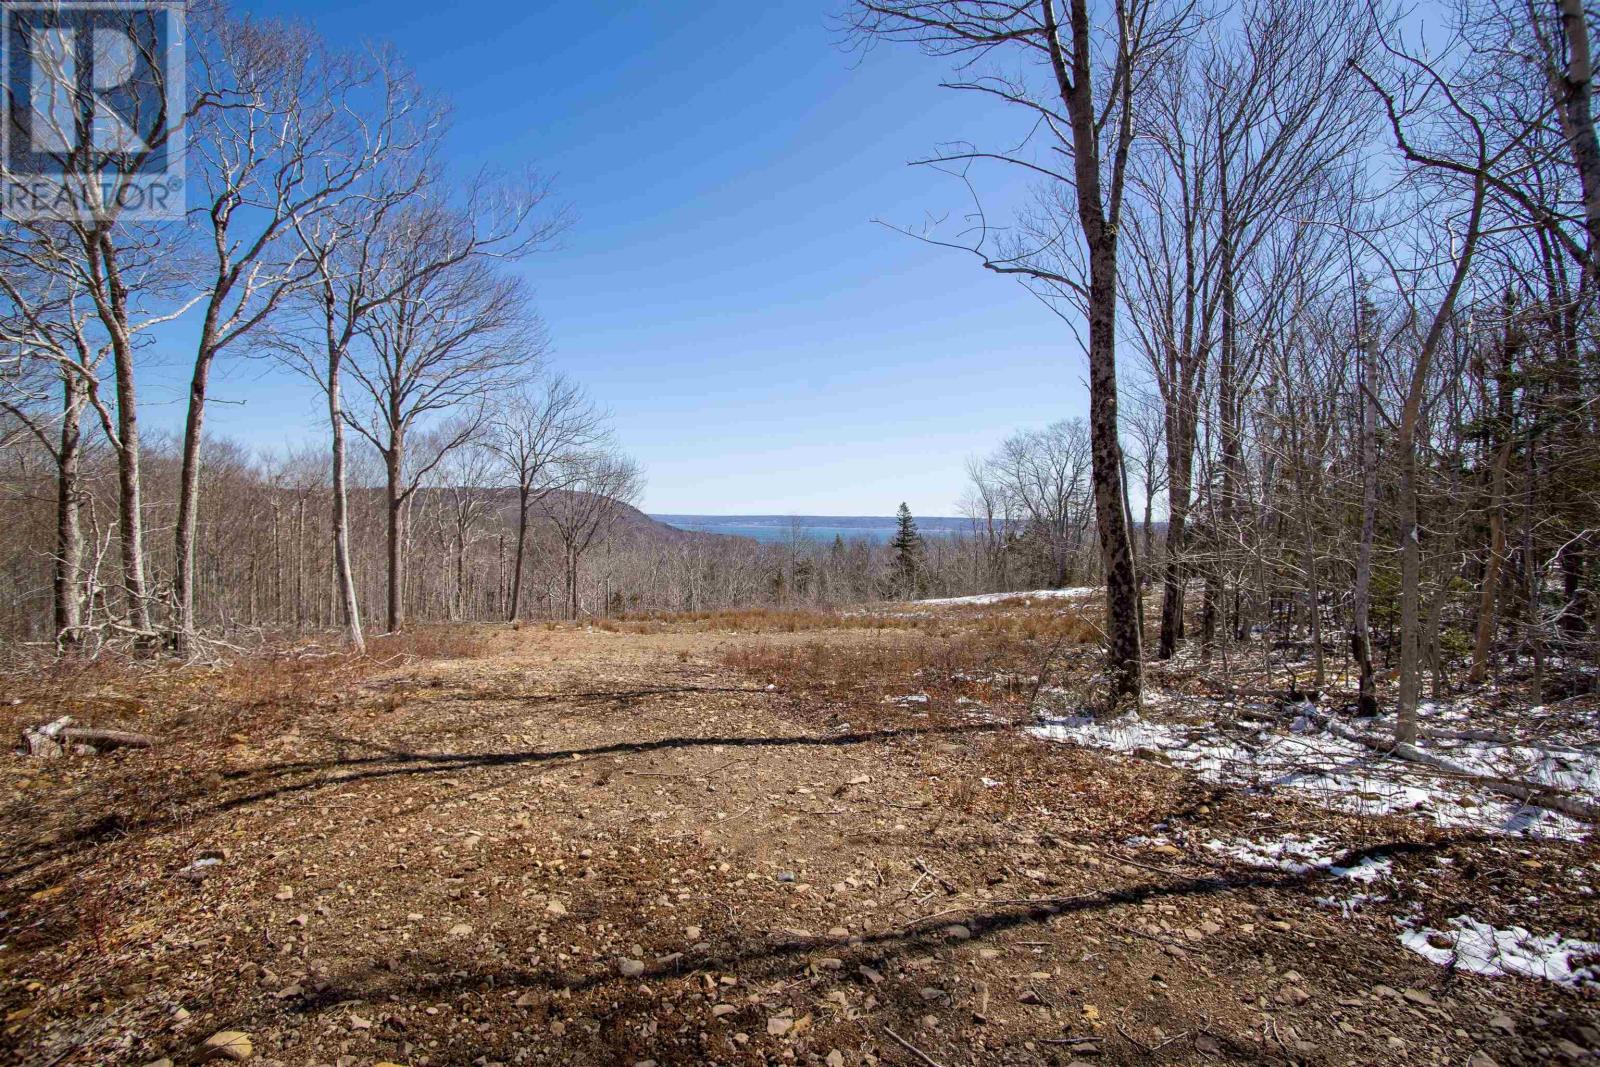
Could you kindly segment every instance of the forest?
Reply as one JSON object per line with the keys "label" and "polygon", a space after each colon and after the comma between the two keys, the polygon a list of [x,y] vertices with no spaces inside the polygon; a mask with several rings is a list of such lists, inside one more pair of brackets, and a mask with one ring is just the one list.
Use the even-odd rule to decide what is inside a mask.
{"label": "forest", "polygon": [[[903,502],[893,540],[741,537],[677,529],[644,514],[650,464],[606,399],[622,385],[563,364],[532,284],[596,207],[533,159],[502,170],[453,160],[449,87],[425,84],[397,48],[325,37],[310,20],[256,14],[187,2],[185,49],[139,150],[103,154],[59,129],[70,211],[0,213],[0,681],[18,748],[4,768],[0,941],[6,1063],[525,1063],[1268,1063],[1585,1063],[1600,1053],[1600,858],[1590,837],[1600,810],[1600,165],[1592,47],[1600,12],[1575,0],[1440,0],[1419,6],[1339,0],[861,0],[818,12],[840,66],[912,55],[945,99],[980,108],[993,140],[936,142],[910,163],[947,207],[916,222],[892,202],[877,219],[905,249],[1021,290],[1059,337],[1060,367],[1030,388],[1059,400],[1060,418],[1013,424],[951,475],[963,531],[926,537]],[[264,450],[236,440],[216,380],[252,369],[292,375],[316,394],[319,436]],[[186,152],[185,211],[153,222],[121,207],[164,137]],[[181,429],[148,430],[150,376],[179,367]],[[80,133],[96,123],[89,84],[68,63],[54,73]],[[116,14],[137,52],[157,7]]]}

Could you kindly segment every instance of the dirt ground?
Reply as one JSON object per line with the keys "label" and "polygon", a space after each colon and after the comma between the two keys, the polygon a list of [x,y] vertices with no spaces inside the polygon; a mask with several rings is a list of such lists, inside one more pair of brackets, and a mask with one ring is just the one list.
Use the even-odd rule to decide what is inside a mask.
{"label": "dirt ground", "polygon": [[[1537,894],[1548,920],[1575,937],[1600,935],[1600,906],[1564,872],[1598,869],[1595,846],[1437,830],[1414,818],[1337,816],[1292,799],[1221,790],[1159,763],[1026,739],[1002,702],[977,715],[969,701],[885,702],[901,679],[848,676],[820,689],[750,665],[783,652],[925,640],[921,632],[856,628],[748,633],[666,624],[627,630],[483,627],[460,649],[363,668],[260,667],[260,693],[224,670],[13,683],[7,730],[60,713],[159,733],[156,748],[44,761],[6,754],[0,767],[0,1063],[43,1064],[198,1063],[204,1040],[224,1030],[246,1035],[253,1062],[310,1065],[829,1063],[834,1064],[1547,1064],[1591,1058],[1600,1041],[1596,997],[1535,981],[1454,974],[1401,947],[1392,907],[1344,913],[1315,902],[1330,892],[1327,875],[1249,868],[1191,843],[1209,833],[1310,828],[1410,874],[1407,904],[1439,916]],[[1176,844],[1140,845],[1154,831]]]}

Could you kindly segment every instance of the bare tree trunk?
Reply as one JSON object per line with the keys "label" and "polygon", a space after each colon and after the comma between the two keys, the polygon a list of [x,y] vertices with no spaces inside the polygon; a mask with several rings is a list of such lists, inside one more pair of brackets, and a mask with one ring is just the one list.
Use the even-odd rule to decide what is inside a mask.
{"label": "bare tree trunk", "polygon": [[1520,339],[1509,322],[1497,375],[1497,394],[1496,417],[1492,427],[1493,456],[1487,502],[1489,541],[1480,591],[1475,641],[1467,680],[1468,684],[1480,684],[1485,680],[1495,631],[1499,589],[1506,546],[1505,525],[1505,494],[1513,441],[1510,429],[1513,399],[1510,375]]}
{"label": "bare tree trunk", "polygon": [[1207,532],[1209,543],[1205,557],[1205,572],[1200,619],[1200,651],[1202,661],[1208,662],[1215,649],[1219,606],[1222,596],[1219,577],[1220,563],[1220,539],[1217,533],[1218,517],[1213,497],[1208,511],[1211,519]]}
{"label": "bare tree trunk", "polygon": [[1564,133],[1569,143],[1582,192],[1588,258],[1587,273],[1592,277],[1600,265],[1596,260],[1600,255],[1600,141],[1597,137],[1592,109],[1593,68],[1587,16],[1582,0],[1555,0],[1567,48],[1567,67],[1559,76],[1555,90]]}
{"label": "bare tree trunk", "polygon": [[146,633],[152,631],[152,619],[148,599],[144,564],[140,444],[136,393],[131,346],[124,341],[113,344],[117,400],[118,445],[116,449],[120,503],[119,512],[119,534],[122,568],[129,620],[134,629]]}
{"label": "bare tree trunk", "polygon": [[518,617],[522,595],[524,563],[530,503],[530,488],[525,484],[520,484],[518,490],[518,522],[511,582],[510,603],[507,615],[508,621],[515,621]]}
{"label": "bare tree trunk", "polygon": [[307,620],[305,597],[305,558],[307,497],[303,494],[296,504],[297,522],[295,537],[294,606],[296,633],[304,632]]}
{"label": "bare tree trunk", "polygon": [[567,555],[565,571],[566,578],[565,582],[568,618],[573,621],[577,621],[579,616],[578,561],[577,554],[569,549]]}
{"label": "bare tree trunk", "polygon": [[112,350],[117,400],[117,422],[115,446],[118,463],[119,498],[119,535],[124,588],[128,603],[128,617],[133,628],[147,634],[153,629],[144,567],[140,445],[133,349],[128,323],[128,293],[120,272],[116,248],[106,227],[100,226],[84,236],[89,270],[104,287],[95,289],[100,318]]}
{"label": "bare tree trunk", "polygon": [[1226,143],[1221,143],[1218,156],[1220,205],[1219,238],[1220,337],[1217,383],[1221,479],[1216,496],[1213,527],[1215,549],[1207,584],[1208,619],[1207,634],[1213,641],[1219,628],[1225,641],[1230,640],[1235,612],[1227,612],[1230,554],[1225,548],[1234,532],[1236,518],[1234,503],[1240,480],[1241,448],[1238,432],[1239,417],[1234,226],[1229,197]]}
{"label": "bare tree trunk", "polygon": [[195,632],[194,605],[194,576],[199,480],[204,414],[209,373],[215,354],[213,349],[202,347],[196,360],[191,381],[183,442],[175,541],[174,593],[176,616],[174,627],[179,653],[189,652]]}
{"label": "bare tree trunk", "polygon": [[[1055,76],[1070,117],[1079,220],[1089,253],[1088,344],[1092,473],[1096,514],[1107,593],[1107,665],[1112,703],[1139,702],[1142,694],[1142,646],[1138,606],[1139,590],[1132,546],[1123,457],[1118,430],[1115,317],[1117,301],[1117,214],[1121,189],[1114,186],[1110,218],[1100,175],[1099,121],[1093,99],[1092,36],[1087,0],[1070,0],[1072,50],[1070,76],[1062,53],[1052,0],[1042,3],[1045,34]],[[1131,139],[1131,107],[1124,101],[1120,134],[1124,144]]]}
{"label": "bare tree trunk", "polygon": [[404,430],[392,424],[389,448],[385,452],[386,489],[388,597],[387,602],[387,628],[390,633],[398,633],[404,625],[404,602],[403,534],[405,498],[401,486],[404,458]]}
{"label": "bare tree trunk", "polygon": [[[1408,403],[1403,411],[1397,444],[1400,469],[1399,487],[1400,581],[1400,653],[1396,740],[1402,743],[1414,743],[1416,739],[1416,711],[1420,695],[1420,598],[1421,556],[1415,435],[1421,389],[1419,384],[1412,387],[1418,403]],[[1414,370],[1414,381],[1420,383],[1427,368],[1423,363]]]}
{"label": "bare tree trunk", "polygon": [[1154,552],[1153,529],[1152,517],[1154,492],[1147,487],[1145,491],[1141,535],[1143,558],[1140,562],[1146,574],[1148,574]]}
{"label": "bare tree trunk", "polygon": [[87,393],[83,385],[71,371],[62,374],[63,403],[58,452],[56,551],[53,572],[53,596],[55,629],[58,648],[74,647],[80,643],[80,595],[83,543],[79,516],[81,505],[81,416]]}
{"label": "bare tree trunk", "polygon": [[1314,687],[1320,692],[1326,685],[1325,663],[1320,606],[1320,592],[1314,532],[1309,504],[1308,500],[1302,504],[1304,509],[1303,534],[1304,566],[1306,574],[1307,608],[1309,619],[1309,635],[1312,645],[1315,676]]}
{"label": "bare tree trunk", "polygon": [[1354,588],[1351,648],[1358,670],[1358,713],[1366,716],[1377,715],[1377,705],[1369,619],[1372,563],[1376,530],[1377,482],[1376,411],[1378,380],[1375,311],[1369,303],[1363,302],[1361,314],[1361,355],[1363,363],[1360,453],[1362,481],[1362,509]]}
{"label": "bare tree trunk", "polygon": [[1194,421],[1185,401],[1181,399],[1168,444],[1168,525],[1165,541],[1165,561],[1163,579],[1162,617],[1158,654],[1160,659],[1169,659],[1175,654],[1178,640],[1183,636],[1184,584],[1186,576],[1183,565],[1183,557],[1193,473]]}
{"label": "bare tree trunk", "polygon": [[1090,416],[1093,463],[1092,475],[1102,557],[1107,583],[1107,654],[1113,700],[1139,702],[1142,686],[1142,650],[1138,583],[1133,553],[1123,471],[1123,458],[1117,431],[1117,390],[1114,365],[1116,283],[1114,237],[1102,234],[1101,247],[1091,251],[1090,354]]}
{"label": "bare tree trunk", "polygon": [[326,392],[332,439],[332,517],[335,567],[342,615],[348,643],[353,651],[363,654],[365,646],[350,553],[344,426],[339,382],[342,354],[335,346],[330,345],[327,373]]}
{"label": "bare tree trunk", "polygon": [[1396,443],[1400,463],[1399,528],[1401,543],[1401,617],[1399,681],[1396,732],[1397,743],[1415,743],[1417,732],[1417,705],[1420,694],[1420,609],[1421,547],[1420,543],[1417,438],[1432,359],[1441,342],[1468,272],[1480,234],[1487,183],[1480,169],[1474,184],[1474,195],[1466,235],[1448,287],[1419,346],[1398,424]]}
{"label": "bare tree trunk", "polygon": [[455,534],[454,589],[452,619],[460,621],[465,615],[466,560],[466,528],[458,522]]}
{"label": "bare tree trunk", "polygon": [[[1533,529],[1536,522],[1533,499],[1529,494],[1524,510],[1524,516],[1521,526],[1521,541],[1526,617],[1526,639],[1533,662],[1532,687],[1531,697],[1535,704],[1544,703],[1545,647],[1540,592],[1544,579],[1543,570],[1536,561]],[[1530,439],[1526,448],[1526,479],[1529,486],[1536,484],[1536,463],[1534,442]]]}

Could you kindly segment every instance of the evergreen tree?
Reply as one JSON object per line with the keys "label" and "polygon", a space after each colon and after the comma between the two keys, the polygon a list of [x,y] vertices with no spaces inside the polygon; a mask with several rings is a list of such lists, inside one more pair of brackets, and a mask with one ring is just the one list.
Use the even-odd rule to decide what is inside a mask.
{"label": "evergreen tree", "polygon": [[924,544],[913,517],[903,501],[897,510],[897,531],[890,544],[893,553],[892,562],[892,581],[896,594],[907,598],[915,596],[919,588],[923,564]]}

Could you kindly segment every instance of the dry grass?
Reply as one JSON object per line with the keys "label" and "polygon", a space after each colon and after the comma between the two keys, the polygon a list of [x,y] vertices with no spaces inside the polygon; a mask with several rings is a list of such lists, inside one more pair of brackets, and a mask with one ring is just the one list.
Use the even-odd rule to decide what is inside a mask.
{"label": "dry grass", "polygon": [[938,619],[859,612],[848,613],[822,608],[789,610],[757,608],[703,612],[633,614],[596,622],[594,627],[609,632],[636,633],[657,633],[669,630],[700,632],[785,633],[834,630],[937,630],[943,627]]}
{"label": "dry grass", "polygon": [[759,642],[741,644],[723,651],[723,662],[788,691],[825,692],[836,700],[854,696],[854,702],[871,704],[919,693],[945,704],[962,696],[987,703],[1026,704],[1038,685],[1051,683],[1067,662],[1087,658],[1100,641],[1100,629],[1085,611],[974,614],[955,620],[921,619],[914,632],[871,642],[830,641],[825,634],[803,643]]}
{"label": "dry grass", "polygon": [[0,713],[0,728],[13,737],[23,728],[70,715],[81,725],[120,728],[223,742],[242,734],[280,726],[301,709],[338,706],[352,702],[360,681],[403,663],[475,658],[489,654],[488,632],[480,627],[426,626],[405,633],[372,638],[364,657],[307,643],[287,644],[203,664],[187,664],[161,658],[113,656],[33,662],[0,673],[0,691],[8,696],[8,705]]}
{"label": "dry grass", "polygon": [[381,661],[400,656],[422,660],[449,660],[481,658],[489,654],[488,627],[453,624],[432,624],[415,627],[397,634],[382,635],[369,640],[367,654],[370,659]]}

